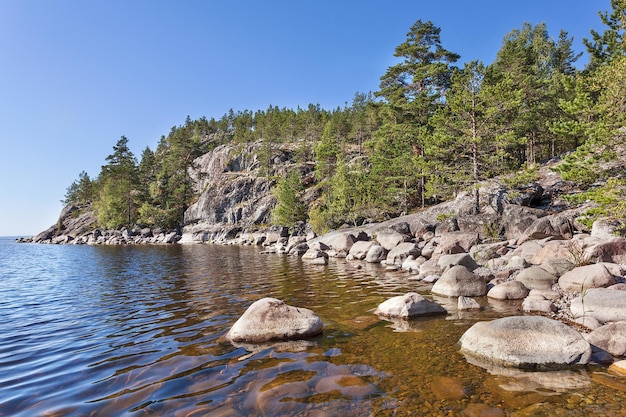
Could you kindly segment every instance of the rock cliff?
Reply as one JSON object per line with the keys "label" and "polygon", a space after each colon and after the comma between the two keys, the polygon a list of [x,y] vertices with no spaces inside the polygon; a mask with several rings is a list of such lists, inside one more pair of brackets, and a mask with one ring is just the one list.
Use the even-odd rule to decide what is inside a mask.
{"label": "rock cliff", "polygon": [[256,142],[248,145],[223,145],[197,159],[195,164],[197,169],[192,173],[197,182],[198,199],[184,214],[183,242],[217,242],[234,237],[244,229],[256,229],[267,227],[271,222],[271,212],[276,203],[272,190],[279,178],[286,176],[291,168],[297,168],[304,177],[313,172],[314,167],[312,163],[295,163],[296,146],[292,145],[277,146],[271,151],[271,156],[265,165],[261,163],[259,155],[262,143]]}

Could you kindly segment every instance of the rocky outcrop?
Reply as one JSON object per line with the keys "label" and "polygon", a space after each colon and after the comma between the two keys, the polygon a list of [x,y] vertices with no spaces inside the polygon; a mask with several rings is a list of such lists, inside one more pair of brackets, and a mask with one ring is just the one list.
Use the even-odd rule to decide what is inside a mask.
{"label": "rocky outcrop", "polygon": [[264,174],[257,156],[262,143],[256,142],[248,145],[222,145],[210,152],[198,158],[195,162],[197,169],[193,172],[199,196],[196,202],[186,210],[184,219],[183,238],[184,242],[221,242],[225,240],[219,231],[236,227],[243,229],[271,223],[271,211],[276,202],[272,189],[276,182],[273,178],[284,176],[288,173],[290,168],[298,168],[304,177],[314,170],[314,164],[294,164],[294,151],[288,146],[276,147],[268,169],[273,171],[271,178]]}
{"label": "rocky outcrop", "polygon": [[319,316],[309,309],[290,306],[275,298],[263,298],[253,303],[233,325],[225,336],[227,340],[234,342],[259,343],[281,340],[291,340],[305,338],[317,335],[322,332],[322,322]]}

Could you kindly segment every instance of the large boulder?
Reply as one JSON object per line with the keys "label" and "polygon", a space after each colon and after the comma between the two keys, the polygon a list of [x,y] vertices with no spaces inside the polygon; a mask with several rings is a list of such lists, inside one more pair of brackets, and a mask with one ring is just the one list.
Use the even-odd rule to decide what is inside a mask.
{"label": "large boulder", "polygon": [[603,240],[606,240],[614,238],[619,235],[622,231],[623,226],[620,222],[616,220],[612,220],[608,218],[601,218],[594,221],[590,233],[592,237],[596,237]]}
{"label": "large boulder", "polygon": [[330,248],[335,250],[335,252],[340,253],[347,255],[355,242],[357,241],[355,236],[350,233],[330,233],[320,238],[320,242],[324,243],[326,245]]}
{"label": "large boulder", "polygon": [[547,290],[551,289],[552,285],[557,282],[557,277],[551,274],[545,270],[536,266],[532,266],[523,270],[517,275],[516,280],[523,283],[528,289],[536,289]]}
{"label": "large boulder", "polygon": [[609,323],[594,330],[586,336],[586,340],[592,345],[598,347],[615,356],[626,356],[626,321],[620,321],[622,322]]}
{"label": "large boulder", "polygon": [[457,265],[450,268],[443,273],[441,277],[433,286],[432,293],[448,296],[464,296],[468,297],[483,296],[487,293],[487,287],[484,279],[468,270],[465,266]]}
{"label": "large boulder", "polygon": [[447,233],[439,236],[438,244],[435,248],[433,255],[436,257],[442,255],[468,252],[471,247],[478,243],[478,233]]}
{"label": "large boulder", "polygon": [[554,237],[558,239],[571,239],[573,236],[574,229],[571,218],[566,215],[557,214],[540,218],[536,220],[525,230],[523,234],[533,239],[542,239],[548,237]]}
{"label": "large boulder", "polygon": [[267,297],[253,303],[234,324],[225,336],[227,340],[234,342],[259,343],[278,340],[294,340],[314,336],[322,332],[322,319],[312,311],[305,308],[289,306],[280,300]]}
{"label": "large boulder", "polygon": [[583,365],[589,362],[591,355],[591,347],[577,331],[561,322],[540,316],[514,316],[494,320],[490,322],[478,322],[465,332],[460,340],[461,352],[470,356],[478,358],[490,363],[503,366],[528,369],[556,369],[568,367],[574,365]]}
{"label": "large boulder", "polygon": [[539,218],[545,216],[545,211],[541,209],[533,208],[512,204],[504,205],[501,222],[505,230],[505,238],[509,239],[513,238],[516,239],[521,235]]}
{"label": "large boulder", "polygon": [[382,231],[378,232],[376,236],[376,241],[384,248],[389,251],[401,243],[407,241],[408,237],[392,229]]}
{"label": "large boulder", "polygon": [[560,277],[565,273],[573,269],[575,265],[567,259],[559,258],[555,258],[551,259],[548,259],[544,262],[538,266],[556,277]]}
{"label": "large boulder", "polygon": [[422,296],[416,293],[406,293],[408,294],[393,297],[381,303],[375,311],[375,314],[392,318],[402,318],[406,319],[421,316],[445,314],[447,313],[445,308],[434,302],[426,299]]}
{"label": "large boulder", "polygon": [[607,287],[616,283],[615,279],[606,266],[600,263],[601,264],[596,264],[577,267],[563,274],[558,281],[559,285],[564,291],[577,292],[582,292],[587,289],[605,287]]}
{"label": "large boulder", "polygon": [[573,260],[575,250],[581,244],[577,241],[571,240],[553,240],[544,243],[539,251],[535,253],[531,260],[531,263],[537,265],[543,264],[550,260],[559,259]]}
{"label": "large boulder", "polygon": [[504,282],[493,287],[488,291],[487,296],[491,298],[503,300],[516,300],[525,298],[528,294],[528,290],[521,281],[510,281]]}
{"label": "large boulder", "polygon": [[387,254],[387,250],[383,247],[377,244],[371,246],[366,255],[365,261],[369,263],[380,263],[385,259]]}
{"label": "large boulder", "polygon": [[400,265],[410,256],[416,257],[420,255],[420,252],[416,244],[411,242],[404,242],[399,244],[389,251],[387,255],[387,264],[391,264]]}
{"label": "large boulder", "polygon": [[354,259],[363,260],[366,256],[371,247],[375,245],[375,242],[371,241],[356,241],[349,250],[349,254],[353,256]]}
{"label": "large boulder", "polygon": [[553,302],[543,296],[539,295],[530,295],[526,298],[525,298],[522,304],[522,310],[525,312],[537,312],[547,314],[553,313],[557,311],[557,308]]}
{"label": "large boulder", "polygon": [[473,271],[479,267],[479,266],[471,256],[467,253],[460,253],[456,254],[442,255],[437,261],[438,266],[443,270],[445,270],[453,266],[460,265],[464,266],[471,271]]}
{"label": "large boulder", "polygon": [[621,237],[616,237],[605,241],[602,241],[586,249],[585,252],[586,259],[590,262],[610,262],[620,264],[626,264],[626,239]]}
{"label": "large boulder", "polygon": [[626,321],[626,291],[615,289],[598,288],[588,290],[581,296],[571,301],[570,309],[574,317],[592,316],[601,322]]}

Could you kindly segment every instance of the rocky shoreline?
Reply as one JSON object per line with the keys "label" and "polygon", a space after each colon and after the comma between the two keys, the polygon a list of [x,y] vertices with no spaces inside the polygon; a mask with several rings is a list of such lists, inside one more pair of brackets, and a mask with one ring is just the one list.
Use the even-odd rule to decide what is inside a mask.
{"label": "rocky shoreline", "polygon": [[[140,228],[107,231],[95,229],[95,215],[84,207],[68,206],[62,212],[56,225],[33,237],[20,241],[38,243],[104,245],[155,244],[218,244],[259,246],[265,253],[300,256],[309,264],[324,265],[336,258],[343,259],[361,269],[365,263],[381,264],[388,271],[404,271],[409,279],[427,288],[436,296],[456,298],[459,309],[481,308],[478,300],[520,300],[522,318],[544,317],[574,329],[594,348],[588,360],[605,364],[626,356],[626,240],[612,221],[599,219],[588,229],[578,221],[591,204],[572,206],[562,196],[576,191],[576,185],[565,181],[547,165],[539,169],[536,182],[508,188],[496,179],[480,184],[480,213],[476,215],[474,195],[464,192],[455,199],[415,213],[376,223],[364,221],[360,226],[346,227],[318,236],[303,222],[290,229],[278,226],[265,227],[272,202],[271,187],[265,183],[251,191],[244,188],[232,187],[232,183],[255,176],[252,163],[230,164],[228,148],[221,147],[203,157],[202,169],[208,173],[202,187],[205,191],[186,216],[186,225],[179,230]],[[542,327],[530,323],[527,331]],[[396,310],[411,309],[401,305]]]}

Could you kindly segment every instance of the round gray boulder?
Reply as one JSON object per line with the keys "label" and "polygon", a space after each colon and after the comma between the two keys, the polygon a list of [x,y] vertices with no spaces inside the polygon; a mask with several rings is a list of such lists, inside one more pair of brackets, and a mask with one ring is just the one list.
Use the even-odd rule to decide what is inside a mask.
{"label": "round gray boulder", "polygon": [[290,306],[280,300],[267,297],[253,303],[234,324],[225,336],[227,340],[234,342],[261,343],[271,341],[300,339],[317,335],[322,332],[322,321],[320,317],[309,309]]}
{"label": "round gray boulder", "polygon": [[404,318],[406,319],[421,316],[448,314],[445,308],[434,302],[426,299],[419,294],[415,293],[409,293],[390,298],[379,305],[374,314],[392,318]]}
{"label": "round gray boulder", "polygon": [[463,296],[470,297],[486,295],[487,291],[486,283],[484,279],[468,270],[465,266],[457,265],[446,270],[438,281],[434,285],[431,291],[436,294],[448,296]]}
{"label": "round gray boulder", "polygon": [[591,289],[585,292],[582,297],[579,297],[571,301],[570,309],[574,317],[579,317],[592,316],[601,322],[626,321],[626,291],[614,289],[600,288],[595,289]]}
{"label": "round gray boulder", "polygon": [[521,281],[508,281],[503,283],[496,285],[488,291],[487,296],[491,298],[503,300],[516,300],[525,298],[528,294],[528,290]]}
{"label": "round gray boulder", "polygon": [[583,365],[589,362],[591,355],[591,346],[576,330],[558,321],[539,316],[514,316],[494,320],[490,322],[478,322],[466,331],[460,340],[461,352],[470,356],[478,358],[487,362],[503,366],[527,369],[558,369],[574,365]]}
{"label": "round gray boulder", "polygon": [[626,322],[621,322],[610,323],[597,328],[587,335],[586,340],[591,344],[598,347],[615,356],[626,356]]}
{"label": "round gray boulder", "polygon": [[560,287],[566,291],[581,292],[585,289],[607,287],[616,283],[614,277],[603,263],[595,264],[577,267],[563,274],[558,281]]}
{"label": "round gray boulder", "polygon": [[529,289],[551,289],[553,284],[557,283],[557,277],[553,275],[545,270],[536,266],[532,266],[523,270],[517,275],[516,280],[521,282]]}

